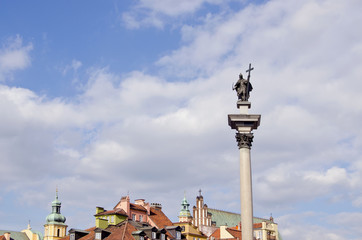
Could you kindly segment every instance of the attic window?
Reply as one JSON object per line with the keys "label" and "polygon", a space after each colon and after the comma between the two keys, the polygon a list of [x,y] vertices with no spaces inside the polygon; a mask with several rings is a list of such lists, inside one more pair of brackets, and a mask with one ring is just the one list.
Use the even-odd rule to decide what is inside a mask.
{"label": "attic window", "polygon": [[181,239],[181,232],[180,231],[176,231],[176,239]]}
{"label": "attic window", "polygon": [[152,239],[156,239],[156,232],[152,232]]}
{"label": "attic window", "polygon": [[163,232],[161,235],[161,240],[165,240],[165,234]]}
{"label": "attic window", "polygon": [[101,232],[96,232],[95,237],[96,240],[100,240],[101,238]]}
{"label": "attic window", "polygon": [[76,234],[72,233],[70,235],[70,240],[75,240],[75,235]]}

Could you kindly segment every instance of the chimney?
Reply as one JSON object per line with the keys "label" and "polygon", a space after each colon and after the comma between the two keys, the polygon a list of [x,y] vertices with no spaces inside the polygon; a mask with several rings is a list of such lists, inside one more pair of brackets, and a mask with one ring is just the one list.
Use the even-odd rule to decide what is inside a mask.
{"label": "chimney", "polygon": [[225,224],[224,226],[220,226],[220,239],[231,238],[235,238],[227,231],[227,227]]}
{"label": "chimney", "polygon": [[130,217],[130,200],[129,196],[125,196],[121,198],[120,204],[120,208],[124,210],[129,217]]}
{"label": "chimney", "polygon": [[96,214],[98,214],[102,212],[104,212],[104,208],[102,207],[96,207]]}
{"label": "chimney", "polygon": [[144,206],[145,202],[145,199],[136,199],[135,202],[136,205],[139,205]]}
{"label": "chimney", "polygon": [[4,235],[6,240],[10,240],[11,238],[10,237],[11,233],[9,232],[8,232],[4,233]]}
{"label": "chimney", "polygon": [[162,205],[159,203],[151,203],[151,207],[157,209],[158,210],[162,210]]}

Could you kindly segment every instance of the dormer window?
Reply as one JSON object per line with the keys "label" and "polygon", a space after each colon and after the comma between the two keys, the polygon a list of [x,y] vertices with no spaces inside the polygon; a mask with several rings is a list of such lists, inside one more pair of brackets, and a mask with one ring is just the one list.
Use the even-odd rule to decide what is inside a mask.
{"label": "dormer window", "polygon": [[96,232],[95,237],[96,240],[101,240],[101,232]]}
{"label": "dormer window", "polygon": [[142,236],[140,236],[140,240],[144,240],[144,237]]}
{"label": "dormer window", "polygon": [[152,239],[156,239],[156,232],[152,232]]}
{"label": "dormer window", "polygon": [[176,231],[176,239],[181,239],[181,232],[180,231]]}
{"label": "dormer window", "polygon": [[163,232],[161,235],[161,240],[165,240],[165,234]]}
{"label": "dormer window", "polygon": [[70,240],[75,240],[75,233],[71,233],[70,236]]}

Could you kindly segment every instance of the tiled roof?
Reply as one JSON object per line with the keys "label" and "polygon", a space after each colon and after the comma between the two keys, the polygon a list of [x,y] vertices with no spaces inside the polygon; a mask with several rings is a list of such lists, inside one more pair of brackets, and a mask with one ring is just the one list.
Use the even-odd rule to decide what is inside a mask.
{"label": "tiled roof", "polygon": [[126,221],[125,221],[115,226],[109,226],[106,230],[112,233],[107,237],[107,240],[132,240],[135,238],[132,236],[132,232],[137,231],[137,229]]}
{"label": "tiled roof", "polygon": [[[126,221],[123,222],[115,226],[113,225],[108,226],[105,230],[111,233],[106,239],[109,240],[134,240],[134,237],[132,236],[132,232],[137,231],[137,229]],[[85,230],[90,232],[90,233],[82,237],[78,239],[80,240],[94,240],[95,236],[95,232],[93,231],[97,228],[96,227],[92,227],[92,228]],[[60,240],[69,240],[69,236],[65,237]]]}
{"label": "tiled roof", "polygon": [[156,209],[151,207],[150,209],[150,213],[149,217],[153,222],[156,226],[157,228],[161,229],[166,227],[167,226],[173,226],[172,222],[171,221],[162,211],[163,210]]}
{"label": "tiled roof", "polygon": [[[232,226],[236,226],[240,223],[241,219],[241,215],[237,213],[234,213],[226,211],[209,208],[208,207],[208,212],[212,214],[212,221],[215,222],[216,222],[216,226],[219,227],[223,225]],[[256,217],[253,217],[253,223],[268,222],[272,222],[268,219],[260,218]]]}
{"label": "tiled roof", "polygon": [[8,232],[9,234],[10,232],[10,237],[12,240],[16,239],[14,240],[29,240],[29,239],[25,233],[23,232],[14,231],[0,230],[0,235],[3,235]]}
{"label": "tiled roof", "polygon": [[241,235],[241,231],[239,230],[234,229],[230,228],[225,229],[235,238],[242,239]]}
{"label": "tiled roof", "polygon": [[6,239],[4,235],[1,235],[0,238],[0,240],[5,240]]}
{"label": "tiled roof", "polygon": [[132,209],[146,212],[148,211],[142,206],[136,204],[130,203],[130,209]]}
{"label": "tiled roof", "polygon": [[217,228],[210,236],[210,238],[213,237],[216,239],[220,239],[220,228]]}
{"label": "tiled roof", "polygon": [[115,209],[113,210],[105,211],[97,214],[93,216],[99,216],[113,214],[125,216],[128,216],[124,210],[122,209]]}

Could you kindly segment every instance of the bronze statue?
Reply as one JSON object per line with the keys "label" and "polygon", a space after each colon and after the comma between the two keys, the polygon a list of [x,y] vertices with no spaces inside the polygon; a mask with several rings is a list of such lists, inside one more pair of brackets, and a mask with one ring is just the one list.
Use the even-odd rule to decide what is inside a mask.
{"label": "bronze statue", "polygon": [[248,72],[248,78],[246,79],[244,79],[242,74],[240,72],[239,77],[239,78],[235,85],[234,85],[232,89],[235,90],[236,90],[238,98],[241,101],[248,101],[250,94],[250,90],[251,92],[253,88],[250,82],[250,72],[255,68],[251,68],[251,64],[249,64],[249,69],[245,72]]}

